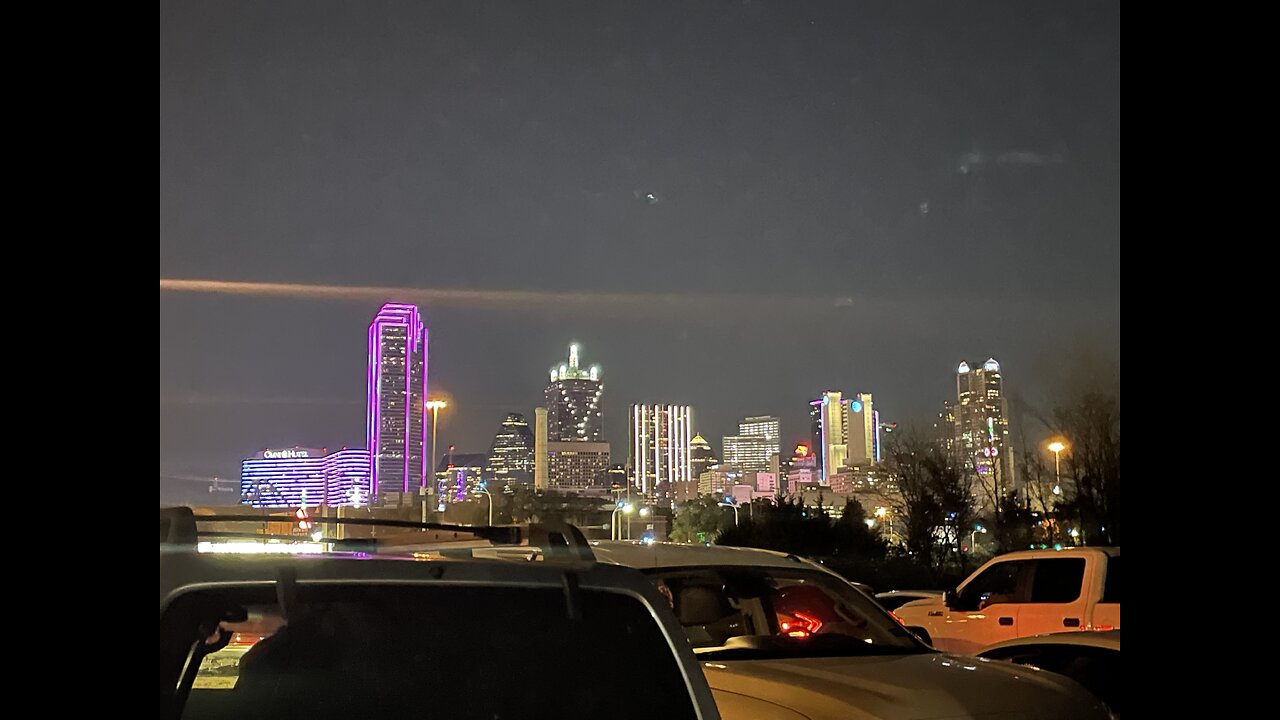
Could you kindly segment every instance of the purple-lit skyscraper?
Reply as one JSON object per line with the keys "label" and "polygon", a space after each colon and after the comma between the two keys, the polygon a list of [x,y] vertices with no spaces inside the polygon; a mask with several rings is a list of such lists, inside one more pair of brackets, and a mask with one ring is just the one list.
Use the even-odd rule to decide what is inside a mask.
{"label": "purple-lit skyscraper", "polygon": [[427,477],[424,453],[426,430],[427,361],[428,355],[427,330],[415,305],[389,303],[382,306],[369,328],[368,347],[367,439],[370,456],[370,495],[374,503],[397,505],[406,500],[401,493],[417,493],[420,487],[426,486]]}

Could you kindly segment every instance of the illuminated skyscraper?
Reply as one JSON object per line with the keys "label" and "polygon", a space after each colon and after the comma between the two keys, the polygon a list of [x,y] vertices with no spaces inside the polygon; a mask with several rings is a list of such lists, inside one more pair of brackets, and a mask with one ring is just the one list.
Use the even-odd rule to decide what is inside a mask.
{"label": "illuminated skyscraper", "polygon": [[690,456],[691,476],[693,480],[698,480],[702,474],[720,462],[709,444],[700,434],[694,436],[690,443]]}
{"label": "illuminated skyscraper", "polygon": [[400,504],[404,499],[400,494],[414,492],[427,485],[427,465],[424,461],[426,426],[427,363],[428,357],[427,329],[415,305],[389,303],[382,306],[368,329],[368,378],[366,432],[370,456],[370,492],[375,504]]}
{"label": "illuminated skyscraper", "polygon": [[770,416],[747,417],[739,423],[739,434],[735,436],[727,436],[723,438],[725,462],[739,466],[743,471],[769,471],[771,458],[780,453],[780,441],[779,418]]}
{"label": "illuminated skyscraper", "polygon": [[843,468],[877,464],[881,458],[880,433],[878,414],[874,409],[871,393],[856,393],[846,400],[841,392],[827,391],[818,400],[810,402],[816,440],[813,446],[823,483],[829,483],[832,477]]}
{"label": "illuminated skyscraper", "polygon": [[534,471],[534,454],[535,438],[524,416],[519,413],[509,413],[494,438],[489,457],[489,468],[493,476],[495,486],[500,488],[510,485],[528,485],[532,483]]}
{"label": "illuminated skyscraper", "polygon": [[579,361],[579,345],[575,343],[570,345],[568,361],[550,368],[550,382],[545,391],[545,403],[548,410],[548,441],[579,441],[602,442],[602,420],[601,399],[603,387],[600,366],[581,367]]}
{"label": "illuminated skyscraper", "polygon": [[632,405],[631,410],[630,429],[630,466],[632,470],[632,483],[642,494],[666,500],[674,483],[691,480],[690,447],[692,437],[691,408],[683,405]]}
{"label": "illuminated skyscraper", "polygon": [[809,453],[814,458],[818,475],[821,476],[824,465],[823,421],[825,416],[825,405],[821,399],[810,402],[810,429],[811,435],[809,447]]}
{"label": "illuminated skyscraper", "polygon": [[847,450],[846,435],[846,410],[841,391],[825,391],[819,399],[811,402],[812,411],[816,419],[818,437],[815,447],[821,473],[821,482],[826,483],[845,463]]}
{"label": "illuminated skyscraper", "polygon": [[956,436],[957,428],[955,406],[953,402],[948,400],[943,402],[943,406],[934,425],[936,438],[945,452],[949,456],[958,456]]}
{"label": "illuminated skyscraper", "polygon": [[878,415],[874,409],[872,395],[868,393],[856,393],[845,403],[846,439],[847,445],[846,464],[853,466],[875,464],[879,459],[879,430]]}
{"label": "illuminated skyscraper", "polygon": [[975,370],[966,362],[961,362],[957,369],[957,401],[954,407],[955,423],[955,449],[964,467],[975,470],[982,475],[1000,474],[996,477],[1004,488],[1012,489],[1015,478],[1014,466],[1009,438],[1009,421],[1000,365],[992,357]]}

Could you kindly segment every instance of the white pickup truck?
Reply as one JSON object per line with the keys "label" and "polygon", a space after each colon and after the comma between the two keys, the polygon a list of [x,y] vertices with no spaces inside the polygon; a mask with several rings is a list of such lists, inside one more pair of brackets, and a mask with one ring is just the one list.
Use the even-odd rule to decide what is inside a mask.
{"label": "white pickup truck", "polygon": [[951,653],[972,654],[993,644],[1013,638],[1074,630],[1112,630],[1120,628],[1120,548],[1090,548],[1016,552],[993,558],[941,598],[920,600],[905,604],[894,611],[902,623],[937,648]]}

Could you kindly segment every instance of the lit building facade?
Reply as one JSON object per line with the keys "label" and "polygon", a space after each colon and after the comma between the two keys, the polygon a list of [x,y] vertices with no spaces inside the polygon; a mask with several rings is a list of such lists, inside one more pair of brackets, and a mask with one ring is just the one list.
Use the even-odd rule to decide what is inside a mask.
{"label": "lit building facade", "polygon": [[610,444],[602,442],[558,441],[547,442],[548,454],[547,462],[548,470],[548,484],[550,488],[575,489],[582,489],[594,487],[606,487],[609,482],[610,452]]}
{"label": "lit building facade", "polygon": [[549,484],[548,451],[548,410],[544,407],[535,408],[534,451],[534,488],[542,490],[547,489]]}
{"label": "lit building facade", "polygon": [[317,506],[326,505],[332,507],[360,507],[368,505],[370,453],[363,449],[344,449],[331,453],[321,449],[292,448],[279,450],[267,449],[242,461],[240,487],[241,503],[262,508]]}
{"label": "lit building facade", "polygon": [[490,475],[488,464],[488,455],[481,453],[455,453],[451,447],[449,452],[442,456],[436,467],[435,477],[437,488],[437,500],[442,505],[466,501]]}
{"label": "lit building facade", "polygon": [[780,424],[778,418],[770,416],[747,417],[739,423],[739,434],[723,437],[724,461],[736,465],[747,471],[763,471],[772,469],[771,462],[780,450]]}
{"label": "lit building facade", "polygon": [[816,437],[814,451],[821,473],[821,481],[825,484],[844,467],[874,465],[881,461],[880,424],[871,393],[856,393],[846,399],[842,392],[827,391],[817,400],[811,402],[811,416],[814,420]]}
{"label": "lit building facade", "polygon": [[528,485],[533,482],[535,467],[535,439],[534,434],[524,416],[519,413],[511,413],[506,416],[494,438],[489,455],[489,467],[496,487],[504,487],[516,485]]}
{"label": "lit building facade", "polygon": [[675,483],[692,480],[690,446],[692,438],[692,412],[690,407],[683,405],[660,404],[656,405],[632,405],[629,424],[630,450],[629,464],[632,471],[632,483],[643,495],[667,500]]}
{"label": "lit building facade", "polygon": [[826,404],[820,399],[810,402],[810,440],[809,449],[820,475],[824,466],[823,437],[823,429],[826,412]]}
{"label": "lit building facade", "polygon": [[954,440],[955,451],[964,467],[975,471],[982,476],[994,476],[1005,489],[1014,489],[1015,472],[1009,436],[1007,401],[1003,391],[1003,381],[1000,364],[991,357],[978,368],[973,368],[966,362],[960,362],[956,373],[957,399],[954,408],[955,425]]}
{"label": "lit building facade", "polygon": [[748,471],[764,470],[769,468],[770,450],[770,445],[764,437],[734,435],[722,437],[724,453],[724,462],[739,466]]}
{"label": "lit building facade", "polygon": [[879,424],[878,415],[874,408],[873,399],[871,393],[858,393],[851,396],[844,406],[845,431],[847,446],[845,463],[851,466],[866,465],[874,465],[880,461]]}
{"label": "lit building facade", "polygon": [[428,347],[427,329],[415,305],[389,303],[382,306],[368,329],[368,376],[366,432],[370,457],[369,488],[375,504],[399,504],[406,493],[414,493],[427,485],[425,453],[427,420],[426,413]]}
{"label": "lit building facade", "polygon": [[723,463],[710,468],[698,477],[698,494],[703,495],[721,495],[731,493],[733,487],[741,482],[743,478],[743,473],[740,468],[727,463]]}
{"label": "lit building facade", "polygon": [[695,434],[690,443],[690,456],[691,476],[694,481],[700,479],[702,474],[720,462],[710,444],[699,434]]}
{"label": "lit building facade", "polygon": [[544,391],[545,403],[548,413],[548,441],[575,441],[602,442],[602,415],[601,400],[604,389],[600,367],[596,365],[586,369],[580,366],[580,346],[576,343],[570,345],[568,360],[550,369],[550,382]]}
{"label": "lit building facade", "polygon": [[624,465],[615,463],[609,466],[607,473],[608,486],[610,490],[627,490],[627,473]]}
{"label": "lit building facade", "polygon": [[938,414],[934,427],[936,438],[947,455],[954,457],[959,455],[956,439],[956,432],[957,428],[955,407],[954,403],[948,400],[943,402],[942,410]]}
{"label": "lit building facade", "polygon": [[773,416],[754,416],[745,418],[739,423],[739,435],[748,436],[763,437],[773,443],[773,452],[779,452],[780,434],[780,419]]}
{"label": "lit building facade", "polygon": [[825,391],[821,397],[811,403],[811,411],[816,416],[818,438],[814,446],[820,463],[821,481],[824,483],[845,465],[847,449],[845,432],[846,428],[845,405],[841,391]]}

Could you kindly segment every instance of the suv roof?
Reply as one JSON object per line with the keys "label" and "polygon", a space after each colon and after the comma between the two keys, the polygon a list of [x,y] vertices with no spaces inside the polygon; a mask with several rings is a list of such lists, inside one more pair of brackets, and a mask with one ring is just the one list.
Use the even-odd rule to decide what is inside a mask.
{"label": "suv roof", "polygon": [[797,555],[762,549],[730,546],[686,545],[674,543],[646,543],[635,541],[592,541],[591,551],[599,561],[623,565],[640,569],[650,569],[695,566],[747,566],[756,567],[799,568],[819,571],[831,575],[851,584],[868,595],[872,594],[872,589],[865,584],[849,581],[841,575],[819,563]]}
{"label": "suv roof", "polygon": [[657,542],[649,543],[634,541],[602,541],[591,542],[591,549],[597,560],[639,568],[652,568],[691,565],[742,565],[784,567],[812,566],[810,562],[794,555],[763,549],[722,546],[690,545]]}

